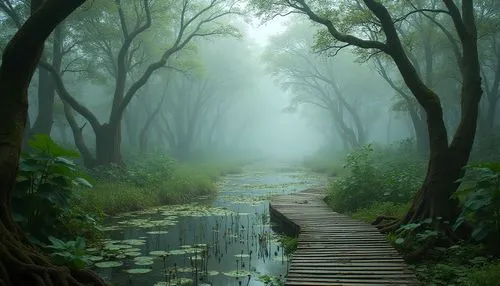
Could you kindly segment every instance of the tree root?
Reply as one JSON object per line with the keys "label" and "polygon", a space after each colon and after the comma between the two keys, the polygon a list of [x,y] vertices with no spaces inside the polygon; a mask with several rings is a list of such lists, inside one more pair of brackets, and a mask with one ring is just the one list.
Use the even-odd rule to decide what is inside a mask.
{"label": "tree root", "polygon": [[415,261],[422,257],[424,255],[431,249],[436,245],[437,240],[436,238],[432,238],[427,240],[424,244],[424,245],[413,251],[403,256],[406,261]]}
{"label": "tree root", "polygon": [[387,220],[391,221],[398,220],[398,218],[397,217],[387,216],[379,215],[381,216],[379,216],[370,224],[374,225],[378,225],[385,220]]}
{"label": "tree root", "polygon": [[66,267],[55,266],[42,254],[29,244],[24,244],[21,238],[13,232],[9,231],[2,221],[0,221],[0,286],[23,286],[27,285],[40,286],[80,286],[84,285],[105,286],[106,284],[102,279],[95,274],[87,270],[71,270]]}

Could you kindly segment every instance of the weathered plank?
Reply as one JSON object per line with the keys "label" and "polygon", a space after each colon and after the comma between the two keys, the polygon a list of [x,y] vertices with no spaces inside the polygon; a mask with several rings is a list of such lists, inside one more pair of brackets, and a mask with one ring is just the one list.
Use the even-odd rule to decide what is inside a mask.
{"label": "weathered plank", "polygon": [[272,219],[284,225],[291,232],[299,233],[297,250],[292,257],[285,285],[290,286],[341,285],[358,286],[375,285],[421,285],[412,271],[408,267],[399,254],[378,231],[375,227],[341,214],[332,211],[323,200],[324,195],[319,190],[308,190],[291,195],[275,196],[270,203],[270,213]]}

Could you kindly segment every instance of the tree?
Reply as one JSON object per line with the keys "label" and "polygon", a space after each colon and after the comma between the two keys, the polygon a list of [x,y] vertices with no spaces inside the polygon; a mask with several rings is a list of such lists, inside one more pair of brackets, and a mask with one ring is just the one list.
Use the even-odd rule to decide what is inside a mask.
{"label": "tree", "polygon": [[[80,149],[86,166],[91,167],[95,165],[122,164],[121,149],[121,133],[122,120],[125,110],[138,91],[146,84],[153,73],[170,63],[172,56],[178,53],[190,44],[195,38],[219,35],[236,35],[237,33],[232,27],[219,22],[220,19],[228,15],[238,13],[236,5],[238,0],[225,1],[219,0],[212,0],[206,3],[193,0],[173,1],[168,3],[166,10],[161,10],[173,17],[168,24],[178,28],[172,28],[172,40],[163,44],[159,58],[154,60],[141,71],[137,72],[137,79],[132,78],[131,74],[133,69],[144,63],[136,59],[141,47],[141,38],[151,28],[154,21],[153,17],[152,2],[146,0],[142,0],[137,3],[126,3],[119,0],[115,0],[114,14],[110,13],[102,13],[103,20],[115,16],[120,24],[119,48],[117,55],[113,51],[113,45],[107,38],[101,37],[97,38],[107,55],[108,68],[115,79],[114,91],[111,110],[107,122],[101,123],[93,112],[77,100],[66,88],[62,79],[55,69],[45,62],[41,65],[50,71],[55,80],[58,94],[73,109],[86,119],[95,133],[95,157],[84,150],[89,148]],[[85,146],[85,142],[76,142],[77,146]],[[136,15],[135,19],[127,18],[131,15]],[[128,6],[131,10],[126,10]]]}
{"label": "tree", "polygon": [[200,135],[202,123],[204,119],[203,115],[210,106],[214,99],[220,91],[220,83],[214,81],[207,78],[197,78],[189,75],[185,76],[183,75],[175,79],[174,88],[169,91],[166,112],[161,113],[161,117],[163,121],[165,133],[164,134],[169,146],[170,151],[174,157],[180,160],[187,160],[191,158],[194,144]]}
{"label": "tree", "polygon": [[[38,112],[32,127],[28,120],[25,142],[30,134],[37,134],[39,133],[50,134],[53,123],[53,107],[55,95],[55,85],[48,71],[44,69],[38,69],[38,89],[37,93],[38,101]],[[19,1],[5,0],[0,5],[0,9],[4,14],[8,15],[11,25],[18,29],[20,28],[28,13],[26,11],[30,1]],[[62,39],[61,34],[62,28],[60,23],[54,32],[54,39],[52,43],[52,57],[51,62],[55,67],[59,67],[61,63],[62,55],[61,49],[62,45]],[[42,58],[48,58],[47,51],[43,51]],[[36,1],[31,2],[36,3]]]}
{"label": "tree", "polygon": [[481,54],[480,53],[482,79],[484,84],[485,96],[485,106],[482,113],[482,118],[480,128],[489,136],[495,129],[496,113],[500,96],[500,34],[498,28],[500,24],[499,16],[500,10],[500,5],[499,1],[483,0],[478,3],[479,9],[478,14],[478,29],[480,32],[479,42]]}
{"label": "tree", "polygon": [[[397,18],[389,12],[389,5],[382,1],[367,0],[359,1],[342,1],[334,5],[328,1],[284,0],[261,1],[255,0],[254,5],[263,14],[271,16],[295,13],[305,15],[314,22],[325,28],[318,34],[318,42],[335,49],[351,46],[377,53],[386,53],[397,67],[405,83],[426,114],[430,148],[427,174],[420,189],[416,194],[407,215],[401,220],[382,226],[382,232],[396,229],[402,224],[420,221],[427,218],[432,218],[436,227],[450,228],[440,222],[439,217],[443,221],[455,221],[459,211],[458,201],[449,198],[459,186],[457,180],[464,176],[463,168],[468,162],[476,132],[479,104],[482,94],[477,42],[477,33],[473,1],[461,1],[461,8],[453,0],[443,0],[441,7],[435,9],[423,8],[414,10]],[[397,26],[400,20],[423,12],[437,13],[450,19],[460,41],[460,55],[458,64],[461,78],[461,117],[456,131],[449,142],[448,133],[443,116],[443,110],[440,98],[437,93],[426,85],[409,58],[408,54],[402,45]],[[373,40],[365,36],[381,30],[379,40]]]}
{"label": "tree", "polygon": [[83,4],[84,0],[48,0],[43,2],[33,1],[32,14],[9,42],[4,50],[0,70],[0,182],[0,284],[8,286],[15,285],[80,285],[85,282],[95,285],[106,285],[103,281],[95,275],[87,271],[81,270],[70,270],[65,267],[58,267],[53,265],[30,244],[25,236],[14,222],[11,213],[11,196],[16,180],[23,135],[27,119],[28,98],[27,93],[28,87],[42,53],[44,42],[57,25],[62,21],[73,11]]}
{"label": "tree", "polygon": [[[281,82],[283,87],[293,92],[292,106],[305,103],[313,105],[328,112],[341,139],[348,149],[359,147],[367,143],[368,138],[366,124],[359,114],[362,110],[360,105],[355,109],[353,103],[357,95],[364,95],[366,91],[351,90],[355,83],[341,77],[338,71],[342,69],[343,73],[351,69],[355,69],[355,65],[343,65],[338,59],[336,61],[324,54],[313,54],[309,47],[314,43],[309,26],[296,24],[289,27],[286,32],[274,38],[268,46],[265,55],[265,59],[268,64],[268,70]],[[351,87],[350,91],[345,91],[346,87]]]}

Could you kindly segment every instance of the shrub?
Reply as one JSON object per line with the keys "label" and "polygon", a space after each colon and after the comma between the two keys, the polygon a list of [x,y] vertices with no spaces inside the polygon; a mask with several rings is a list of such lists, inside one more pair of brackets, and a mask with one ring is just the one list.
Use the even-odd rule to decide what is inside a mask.
{"label": "shrub", "polygon": [[463,199],[462,211],[459,217],[455,223],[454,228],[457,228],[466,221],[472,222],[474,228],[472,234],[472,238],[480,242],[488,242],[495,250],[499,250],[498,243],[500,240],[500,163],[482,163],[478,164],[472,164],[468,166],[469,174],[464,180],[472,181],[473,183],[470,187],[464,188],[453,195]]}
{"label": "shrub", "polygon": [[381,202],[376,202],[368,207],[359,209],[355,211],[352,215],[353,218],[362,220],[368,222],[372,222],[379,216],[397,217],[401,217],[408,211],[410,204],[408,203]]}
{"label": "shrub", "polygon": [[73,195],[73,189],[77,186],[88,188],[93,186],[84,178],[85,174],[69,158],[78,158],[78,153],[63,148],[57,144],[47,135],[40,134],[35,136],[29,142],[30,153],[22,153],[16,185],[12,200],[13,217],[16,221],[35,243],[42,244],[48,241],[48,237],[53,235],[62,236],[69,236],[68,231],[65,227],[65,220],[73,217],[70,201]]}
{"label": "shrub", "polygon": [[345,176],[333,181],[330,183],[327,201],[336,211],[343,212],[353,212],[359,209],[368,207],[374,203],[379,202],[384,202],[405,203],[409,201],[414,193],[420,185],[423,178],[425,167],[422,160],[416,160],[402,154],[403,150],[392,147],[393,148],[375,150],[371,145],[366,145],[356,150],[347,155],[345,161],[345,167],[349,173]]}
{"label": "shrub", "polygon": [[496,262],[498,263],[493,263],[473,271],[469,275],[469,281],[470,281],[469,285],[480,286],[495,286],[499,285],[500,277],[500,262]]}

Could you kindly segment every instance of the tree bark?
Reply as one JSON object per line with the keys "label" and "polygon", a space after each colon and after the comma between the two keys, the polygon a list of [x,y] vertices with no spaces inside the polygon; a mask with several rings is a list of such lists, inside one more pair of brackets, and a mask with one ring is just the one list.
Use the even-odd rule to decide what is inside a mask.
{"label": "tree bark", "polygon": [[[372,9],[385,25],[384,29],[391,45],[390,54],[402,75],[405,82],[426,112],[430,151],[428,169],[423,185],[417,193],[410,209],[403,223],[414,222],[426,218],[433,218],[442,217],[444,221],[454,221],[458,215],[459,201],[449,198],[457,189],[459,185],[456,181],[465,175],[463,168],[468,162],[476,132],[479,107],[482,93],[477,44],[477,34],[473,12],[472,1],[463,1],[461,13],[452,1],[444,1],[449,10],[462,44],[462,59],[460,63],[460,68],[462,76],[461,103],[461,116],[459,125],[449,145],[448,142],[447,132],[443,116],[443,112],[438,96],[423,83],[405,54],[388,13],[380,4],[373,5]],[[381,228],[384,231],[389,231],[399,227],[401,222],[396,222],[390,226]]]}
{"label": "tree bark", "polygon": [[101,125],[101,127],[95,130],[96,140],[96,155],[95,159],[97,165],[103,165],[105,166],[115,164],[120,165],[124,164],[121,154],[121,121],[116,124],[111,124],[105,123]]}
{"label": "tree bark", "polygon": [[32,77],[40,58],[45,40],[59,23],[84,2],[84,0],[53,0],[43,2],[32,14],[10,41],[4,51],[0,71],[0,207],[0,285],[10,286],[33,285],[80,285],[84,283],[90,283],[94,285],[106,285],[101,279],[86,271],[71,271],[67,268],[54,266],[30,244],[14,222],[11,215],[11,196],[16,180],[23,135],[28,114],[28,96],[27,91]]}

